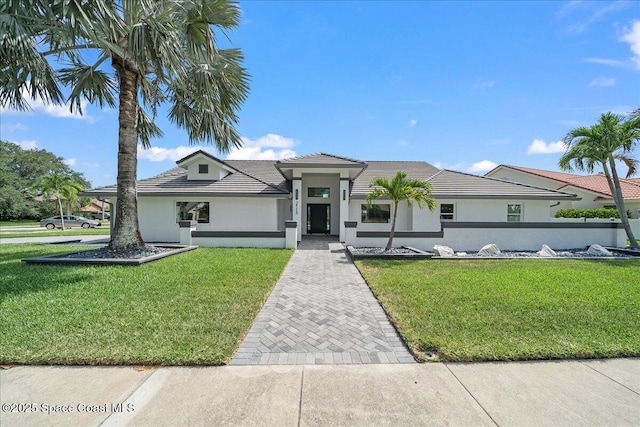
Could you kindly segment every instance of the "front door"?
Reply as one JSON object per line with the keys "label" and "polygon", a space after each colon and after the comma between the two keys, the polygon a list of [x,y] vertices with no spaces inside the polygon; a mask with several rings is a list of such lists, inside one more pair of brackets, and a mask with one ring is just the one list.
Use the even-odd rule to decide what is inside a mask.
{"label": "front door", "polygon": [[307,204],[307,233],[319,233],[330,234],[330,204]]}

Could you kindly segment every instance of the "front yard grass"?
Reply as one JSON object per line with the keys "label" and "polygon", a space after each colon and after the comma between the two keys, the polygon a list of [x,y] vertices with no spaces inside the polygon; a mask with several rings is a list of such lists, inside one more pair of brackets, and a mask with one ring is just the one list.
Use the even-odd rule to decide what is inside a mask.
{"label": "front yard grass", "polygon": [[69,251],[77,248],[55,246],[2,244],[0,248],[0,364],[75,364],[218,365],[227,363],[247,331],[292,254],[292,250],[201,248],[136,267],[27,265],[20,259]]}
{"label": "front yard grass", "polygon": [[440,359],[451,361],[512,360],[640,356],[640,260],[526,260],[404,261],[365,260],[355,262],[372,290],[391,318],[414,354],[424,359],[424,352],[437,353]]}
{"label": "front yard grass", "polygon": [[38,229],[29,230],[17,229],[12,229],[12,227],[7,227],[0,229],[0,239],[13,238],[36,237],[65,236],[73,237],[74,236],[101,235],[110,236],[110,229],[108,224],[104,224],[100,227],[85,229],[78,227],[63,230],[58,228],[53,230],[49,230],[43,227]]}

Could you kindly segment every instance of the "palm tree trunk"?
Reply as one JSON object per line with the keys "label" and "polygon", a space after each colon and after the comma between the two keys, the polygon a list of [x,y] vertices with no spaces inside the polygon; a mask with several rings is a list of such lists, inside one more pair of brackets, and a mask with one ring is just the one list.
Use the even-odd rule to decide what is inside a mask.
{"label": "palm tree trunk", "polygon": [[[611,188],[615,204],[618,209],[623,227],[630,242],[630,246],[635,249],[640,248],[631,228],[624,203],[624,200],[614,158],[609,155],[609,162],[611,170],[612,180],[608,177],[608,181]],[[605,174],[607,173],[607,169],[605,165]]]}
{"label": "palm tree trunk", "polygon": [[144,242],[139,231],[137,207],[137,144],[138,140],[137,121],[139,104],[138,103],[138,75],[135,69],[121,58],[114,57],[112,62],[119,79],[119,115],[117,196],[115,214],[115,223],[109,246],[112,249],[121,250],[144,246]]}
{"label": "palm tree trunk", "polygon": [[396,222],[398,207],[398,202],[394,200],[394,211],[393,216],[392,225],[389,237],[389,239],[386,246],[385,251],[387,251],[391,250],[392,246],[392,242],[394,237],[395,232]]}
{"label": "palm tree trunk", "polygon": [[59,193],[57,196],[57,199],[59,207],[61,219],[61,222],[62,230],[65,230],[64,216],[62,203],[61,200]]}

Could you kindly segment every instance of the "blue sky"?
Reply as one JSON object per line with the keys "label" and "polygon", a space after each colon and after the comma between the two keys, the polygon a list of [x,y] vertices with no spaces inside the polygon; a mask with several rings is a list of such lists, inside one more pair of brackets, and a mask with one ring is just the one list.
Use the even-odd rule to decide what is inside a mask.
{"label": "blue sky", "polygon": [[[240,130],[246,145],[227,157],[272,159],[323,152],[365,160],[423,160],[440,167],[481,174],[500,163],[555,170],[563,148],[559,142],[571,128],[593,125],[606,110],[624,115],[640,105],[640,3],[631,1],[507,2],[410,2],[354,1],[342,2],[242,1],[242,25],[219,43],[241,48],[246,56],[245,64],[251,75],[251,93],[240,114]],[[47,107],[35,100],[30,114],[1,110],[0,137],[28,148],[43,148],[63,158],[96,186],[115,183],[117,168],[117,112],[86,105],[84,117],[71,115],[66,107]],[[211,147],[189,146],[187,134],[174,128],[161,112],[157,121],[166,136],[153,141],[153,149],[139,152],[138,178],[146,178],[175,167],[175,161],[201,147],[222,158],[228,158]]]}

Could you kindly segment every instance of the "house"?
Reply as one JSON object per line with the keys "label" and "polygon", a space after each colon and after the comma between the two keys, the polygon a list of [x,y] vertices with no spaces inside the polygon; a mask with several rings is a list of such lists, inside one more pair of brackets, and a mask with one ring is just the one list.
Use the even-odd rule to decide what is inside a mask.
{"label": "house", "polygon": [[[177,167],[154,177],[138,181],[137,187],[140,230],[146,242],[186,242],[204,246],[294,247],[306,234],[333,234],[343,242],[357,246],[383,246],[391,229],[392,204],[381,199],[368,206],[366,198],[372,178],[382,176],[391,177],[399,170],[406,171],[409,178],[429,180],[438,205],[434,212],[403,202],[398,209],[395,244],[430,249],[436,244],[447,244],[459,250],[476,250],[487,243],[496,243],[505,249],[539,249],[544,242],[555,248],[583,247],[591,243],[616,245],[620,228],[615,224],[553,224],[550,219],[550,203],[572,203],[579,198],[573,193],[440,169],[422,161],[363,161],[322,153],[308,155],[277,161],[255,160],[221,160],[203,151],[198,151],[176,162]],[[116,199],[116,185],[84,191],[86,196]],[[587,226],[591,233],[582,232]]]}
{"label": "house", "polygon": [[[499,165],[484,176],[504,180],[555,189],[561,191],[576,194],[580,200],[567,201],[551,204],[551,211],[552,216],[559,209],[579,208],[586,209],[607,207],[608,208],[616,208],[608,183],[604,174],[600,174],[585,176],[510,165]],[[632,218],[640,218],[640,178],[620,179],[621,187],[626,208],[630,211]]]}
{"label": "house", "polygon": [[104,211],[109,211],[109,200],[100,200],[93,197],[89,203],[81,208],[81,213],[88,215],[100,213]]}

